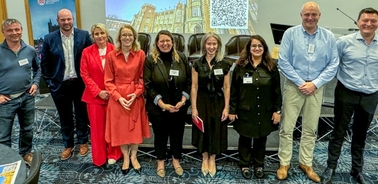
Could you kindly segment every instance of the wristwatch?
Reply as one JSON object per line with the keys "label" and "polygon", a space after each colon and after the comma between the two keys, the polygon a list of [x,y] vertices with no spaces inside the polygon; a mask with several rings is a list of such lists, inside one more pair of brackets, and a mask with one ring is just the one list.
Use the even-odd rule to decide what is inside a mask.
{"label": "wristwatch", "polygon": [[275,112],[278,114],[281,115],[281,111],[280,110]]}

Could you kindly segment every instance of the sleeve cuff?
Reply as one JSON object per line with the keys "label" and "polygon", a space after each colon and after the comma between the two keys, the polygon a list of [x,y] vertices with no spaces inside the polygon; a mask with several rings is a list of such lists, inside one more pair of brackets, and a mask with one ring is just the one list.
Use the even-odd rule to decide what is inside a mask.
{"label": "sleeve cuff", "polygon": [[156,96],[154,100],[154,104],[157,105],[158,101],[158,100],[162,98],[162,96],[160,94]]}
{"label": "sleeve cuff", "polygon": [[315,80],[312,81],[314,85],[315,85],[318,90],[323,84],[322,85],[320,81],[315,79]]}
{"label": "sleeve cuff", "polygon": [[183,91],[182,94],[183,96],[184,94],[184,96],[188,101],[190,98],[190,97],[187,93]]}

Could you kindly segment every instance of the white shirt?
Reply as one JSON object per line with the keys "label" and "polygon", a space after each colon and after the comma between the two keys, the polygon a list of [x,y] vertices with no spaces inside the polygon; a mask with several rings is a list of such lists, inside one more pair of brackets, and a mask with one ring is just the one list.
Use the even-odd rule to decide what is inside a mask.
{"label": "white shirt", "polygon": [[102,49],[100,47],[99,49],[99,53],[102,64],[103,69],[105,65],[106,55],[106,47]]}
{"label": "white shirt", "polygon": [[66,37],[61,31],[61,35],[62,45],[64,51],[65,67],[64,76],[63,81],[67,80],[71,78],[77,78],[77,75],[75,70],[74,55],[74,34],[72,29],[72,32],[69,37]]}

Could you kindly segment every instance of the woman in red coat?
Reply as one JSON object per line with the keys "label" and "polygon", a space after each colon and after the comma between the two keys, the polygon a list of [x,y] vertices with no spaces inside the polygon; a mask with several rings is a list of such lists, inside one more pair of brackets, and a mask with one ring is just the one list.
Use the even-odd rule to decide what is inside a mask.
{"label": "woman in red coat", "polygon": [[108,92],[105,90],[104,81],[104,68],[107,54],[114,49],[114,45],[108,43],[108,31],[105,25],[101,23],[97,23],[91,27],[91,35],[95,43],[83,50],[81,61],[81,76],[86,86],[81,100],[87,103],[87,109],[91,127],[90,130],[91,135],[92,155],[93,162],[96,166],[100,166],[106,163],[107,158],[109,164],[114,164],[122,155],[120,148],[117,146],[113,147],[105,142],[105,123],[107,104],[109,96]]}
{"label": "woman in red coat", "polygon": [[106,140],[113,146],[120,146],[123,154],[124,160],[121,170],[125,176],[130,170],[130,161],[136,173],[141,173],[141,166],[137,159],[138,145],[143,142],[143,138],[150,138],[150,130],[143,95],[144,90],[143,71],[145,57],[145,53],[140,48],[137,38],[138,34],[132,26],[126,24],[121,27],[116,40],[117,46],[115,50],[108,54],[105,69],[105,87],[110,95],[106,121]]}

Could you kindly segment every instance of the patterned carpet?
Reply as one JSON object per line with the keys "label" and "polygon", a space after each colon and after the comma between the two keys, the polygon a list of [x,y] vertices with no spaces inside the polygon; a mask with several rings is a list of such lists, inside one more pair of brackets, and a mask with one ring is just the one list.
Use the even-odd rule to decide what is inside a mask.
{"label": "patterned carpet", "polygon": [[[56,125],[52,124],[40,132],[35,131],[33,150],[42,150],[43,156],[43,163],[41,169],[39,183],[45,184],[90,183],[168,183],[223,184],[230,183],[234,184],[245,183],[283,183],[292,184],[313,183],[303,173],[298,167],[298,150],[299,140],[294,140],[294,149],[291,168],[289,172],[288,180],[280,181],[275,178],[277,169],[280,165],[274,152],[270,152],[265,162],[265,174],[263,179],[255,179],[247,180],[243,178],[237,163],[237,152],[234,150],[229,150],[224,156],[218,157],[217,164],[217,173],[213,179],[208,174],[205,178],[201,172],[201,164],[199,155],[193,150],[186,149],[181,164],[184,169],[184,176],[178,177],[175,173],[171,164],[171,160],[166,161],[166,169],[167,173],[165,178],[161,178],[156,175],[156,160],[150,155],[154,154],[152,148],[140,148],[140,152],[138,158],[143,169],[141,176],[132,170],[127,176],[122,175],[120,168],[122,165],[122,160],[118,161],[115,165],[106,165],[102,167],[96,167],[91,162],[91,153],[84,157],[79,156],[77,147],[72,158],[66,161],[59,160],[63,146],[59,129]],[[378,131],[378,127],[369,133],[365,151],[365,160],[364,171],[370,183],[378,183],[378,138],[376,134]],[[351,165],[350,148],[350,143],[345,140],[339,163],[333,183],[356,183],[349,173]],[[327,136],[316,144],[313,166],[318,175],[322,173],[326,165],[328,140],[329,136]],[[12,139],[13,143],[12,147],[16,150],[18,149],[18,123],[15,123]],[[38,113],[37,119],[41,120],[41,113]],[[54,111],[49,113],[54,116]],[[49,122],[46,118],[45,124]],[[320,131],[319,135],[325,133]]]}

